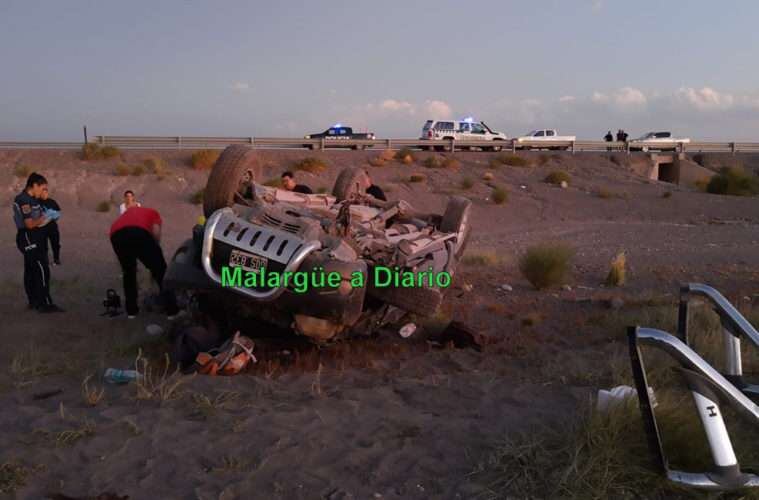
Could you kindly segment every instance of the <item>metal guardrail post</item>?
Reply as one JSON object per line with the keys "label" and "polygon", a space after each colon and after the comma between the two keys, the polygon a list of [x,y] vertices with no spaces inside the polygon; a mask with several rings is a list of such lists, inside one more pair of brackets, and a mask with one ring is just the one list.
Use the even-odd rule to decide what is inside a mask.
{"label": "metal guardrail post", "polygon": [[630,143],[626,141],[625,144],[626,153],[629,155],[631,153],[630,144]]}
{"label": "metal guardrail post", "polygon": [[515,154],[516,152],[516,141],[514,140],[511,141],[512,149],[512,154]]}
{"label": "metal guardrail post", "polygon": [[574,154],[575,152],[575,141],[571,141],[571,153]]}
{"label": "metal guardrail post", "polygon": [[736,144],[735,142],[731,142],[730,145],[732,155],[735,155],[736,153]]}
{"label": "metal guardrail post", "polygon": [[320,146],[319,144],[320,150],[324,151],[325,149],[325,139],[322,137],[320,140]]}
{"label": "metal guardrail post", "polygon": [[450,151],[451,153],[455,152],[455,139],[451,138],[450,141]]}
{"label": "metal guardrail post", "polygon": [[177,136],[177,139],[178,149],[181,150],[183,149],[182,142],[182,138],[181,136]]}
{"label": "metal guardrail post", "polygon": [[387,139],[386,144],[386,149],[388,149],[388,150],[392,149],[391,139]]}
{"label": "metal guardrail post", "polygon": [[254,138],[252,137],[247,138],[249,139],[249,143],[252,147],[254,144]]}

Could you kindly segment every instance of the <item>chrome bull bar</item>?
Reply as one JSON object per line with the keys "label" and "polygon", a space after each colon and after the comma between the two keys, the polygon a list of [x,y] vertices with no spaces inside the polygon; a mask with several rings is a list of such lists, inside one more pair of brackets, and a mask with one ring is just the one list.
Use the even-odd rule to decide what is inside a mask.
{"label": "chrome bull bar", "polygon": [[[306,241],[292,234],[269,227],[259,226],[238,218],[231,208],[223,208],[213,213],[206,223],[202,245],[201,260],[203,268],[208,277],[221,286],[222,278],[212,266],[213,248],[214,240],[226,243],[235,248],[242,248],[249,252],[285,265],[284,272],[294,272],[299,268],[305,258],[313,251],[322,247],[318,240]],[[246,287],[233,286],[229,289],[258,301],[272,301],[284,292],[285,287],[275,287],[264,291]]]}

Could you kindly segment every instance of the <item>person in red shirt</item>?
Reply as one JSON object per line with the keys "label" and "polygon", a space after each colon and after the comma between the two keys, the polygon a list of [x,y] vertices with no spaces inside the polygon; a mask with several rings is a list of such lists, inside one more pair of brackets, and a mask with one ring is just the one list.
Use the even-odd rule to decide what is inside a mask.
{"label": "person in red shirt", "polygon": [[167,267],[160,244],[162,220],[158,212],[151,208],[132,206],[116,219],[110,229],[110,239],[114,250],[121,266],[123,274],[123,284],[128,318],[133,319],[138,313],[137,261],[141,262],[150,272],[153,278],[159,285],[167,314],[171,317],[178,312],[174,295],[163,290],[163,280]]}

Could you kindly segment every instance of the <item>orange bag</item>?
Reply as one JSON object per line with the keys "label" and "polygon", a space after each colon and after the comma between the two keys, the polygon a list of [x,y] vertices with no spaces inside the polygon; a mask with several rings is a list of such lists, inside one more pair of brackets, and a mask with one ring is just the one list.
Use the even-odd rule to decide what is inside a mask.
{"label": "orange bag", "polygon": [[197,355],[195,362],[199,373],[206,374],[213,376],[220,375],[234,375],[239,373],[248,366],[251,361],[255,363],[257,360],[252,352],[254,348],[254,343],[250,338],[240,335],[239,330],[235,335],[220,347],[209,352],[202,352]]}

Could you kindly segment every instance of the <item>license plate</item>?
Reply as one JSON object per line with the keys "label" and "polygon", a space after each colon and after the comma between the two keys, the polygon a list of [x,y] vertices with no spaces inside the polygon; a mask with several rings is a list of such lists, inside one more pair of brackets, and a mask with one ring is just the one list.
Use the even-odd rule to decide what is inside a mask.
{"label": "license plate", "polygon": [[229,264],[230,267],[240,267],[247,271],[258,272],[268,264],[268,260],[267,258],[247,253],[234,249],[230,253]]}

